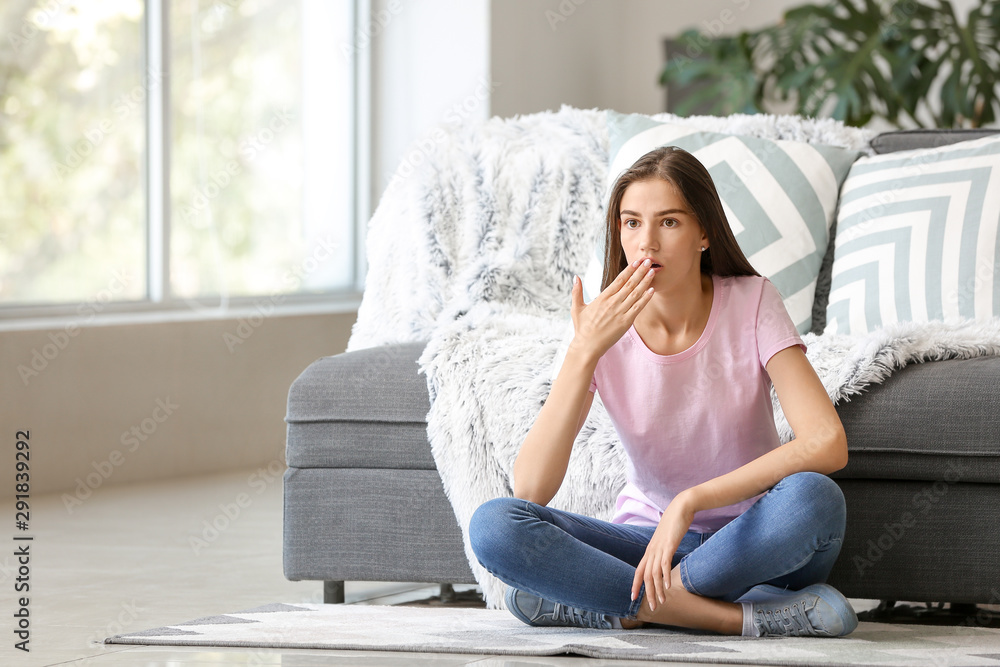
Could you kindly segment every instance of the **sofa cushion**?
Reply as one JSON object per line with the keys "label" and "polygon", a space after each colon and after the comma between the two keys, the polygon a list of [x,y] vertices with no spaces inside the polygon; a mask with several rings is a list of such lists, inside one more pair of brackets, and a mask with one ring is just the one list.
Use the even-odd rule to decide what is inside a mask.
{"label": "sofa cushion", "polygon": [[1000,376],[1000,357],[978,357],[910,364],[895,372],[881,384],[871,385],[864,393],[836,406],[847,435],[849,454],[848,466],[833,474],[832,478],[923,480],[944,480],[949,483],[1000,483],[1000,399],[996,390]]}
{"label": "sofa cushion", "polygon": [[946,146],[861,158],[855,162],[842,189],[838,213],[831,287],[827,305],[827,331],[838,333],[866,333],[884,325],[902,321],[922,322],[954,318],[987,320],[1000,314],[1000,272],[995,268],[1000,227],[1000,134]]}
{"label": "sofa cushion", "polygon": [[425,376],[419,373],[418,360],[426,344],[419,342],[376,347],[322,358],[310,365],[292,384],[288,396],[286,460],[290,466],[301,468],[380,468],[430,470],[437,469],[427,440],[426,418],[430,405]]}
{"label": "sofa cushion", "polygon": [[327,421],[425,422],[430,405],[425,376],[419,373],[417,362],[427,342],[419,342],[374,347],[322,358],[310,365],[293,383],[289,392],[286,419],[287,423]]}

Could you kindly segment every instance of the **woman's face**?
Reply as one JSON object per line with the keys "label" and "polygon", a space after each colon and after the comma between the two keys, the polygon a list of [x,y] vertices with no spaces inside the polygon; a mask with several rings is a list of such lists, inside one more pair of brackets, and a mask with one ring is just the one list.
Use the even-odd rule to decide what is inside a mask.
{"label": "woman's face", "polygon": [[619,224],[621,241],[628,263],[648,258],[662,267],[656,270],[653,280],[654,284],[661,283],[664,274],[676,279],[687,275],[692,271],[700,273],[701,246],[709,247],[708,240],[699,222],[690,211],[687,203],[673,184],[660,178],[635,182],[628,186],[621,199]]}

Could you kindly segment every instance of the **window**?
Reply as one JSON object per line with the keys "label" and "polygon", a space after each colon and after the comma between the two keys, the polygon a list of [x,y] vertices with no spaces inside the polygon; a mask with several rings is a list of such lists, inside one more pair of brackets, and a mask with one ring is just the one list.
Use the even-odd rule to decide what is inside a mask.
{"label": "window", "polygon": [[338,47],[351,42],[355,3],[348,0],[79,0],[37,0],[26,13],[18,3],[4,3],[0,16],[5,41],[0,66],[0,300],[0,312],[23,312],[26,307],[71,307],[98,299],[118,309],[205,307],[266,296],[296,297],[358,291],[354,166],[354,62]]}

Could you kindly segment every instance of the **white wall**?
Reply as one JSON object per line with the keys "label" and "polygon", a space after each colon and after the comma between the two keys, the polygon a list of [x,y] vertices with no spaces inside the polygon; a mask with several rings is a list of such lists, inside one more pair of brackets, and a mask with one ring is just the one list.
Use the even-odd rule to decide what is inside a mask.
{"label": "white wall", "polygon": [[374,206],[411,144],[437,125],[454,125],[466,119],[487,119],[490,115],[489,95],[491,86],[489,62],[490,22],[489,0],[372,0],[372,13],[386,23],[372,43],[371,59],[372,81],[372,202]]}

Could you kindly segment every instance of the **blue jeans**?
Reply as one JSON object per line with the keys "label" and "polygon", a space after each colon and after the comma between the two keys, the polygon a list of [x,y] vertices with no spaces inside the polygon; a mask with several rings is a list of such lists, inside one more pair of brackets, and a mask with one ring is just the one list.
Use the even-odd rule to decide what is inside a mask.
{"label": "blue jeans", "polygon": [[[485,569],[510,586],[561,604],[633,620],[639,612],[644,586],[635,602],[629,598],[635,572],[656,527],[616,524],[506,496],[491,500],[478,507],[471,520],[469,531],[472,549]],[[672,567],[679,565],[684,589],[697,595],[732,602],[762,582],[794,591],[826,580],[840,552],[846,521],[846,505],[840,488],[827,476],[812,472],[799,472],[785,477],[742,514],[717,531],[707,533],[687,532],[673,557]]]}

